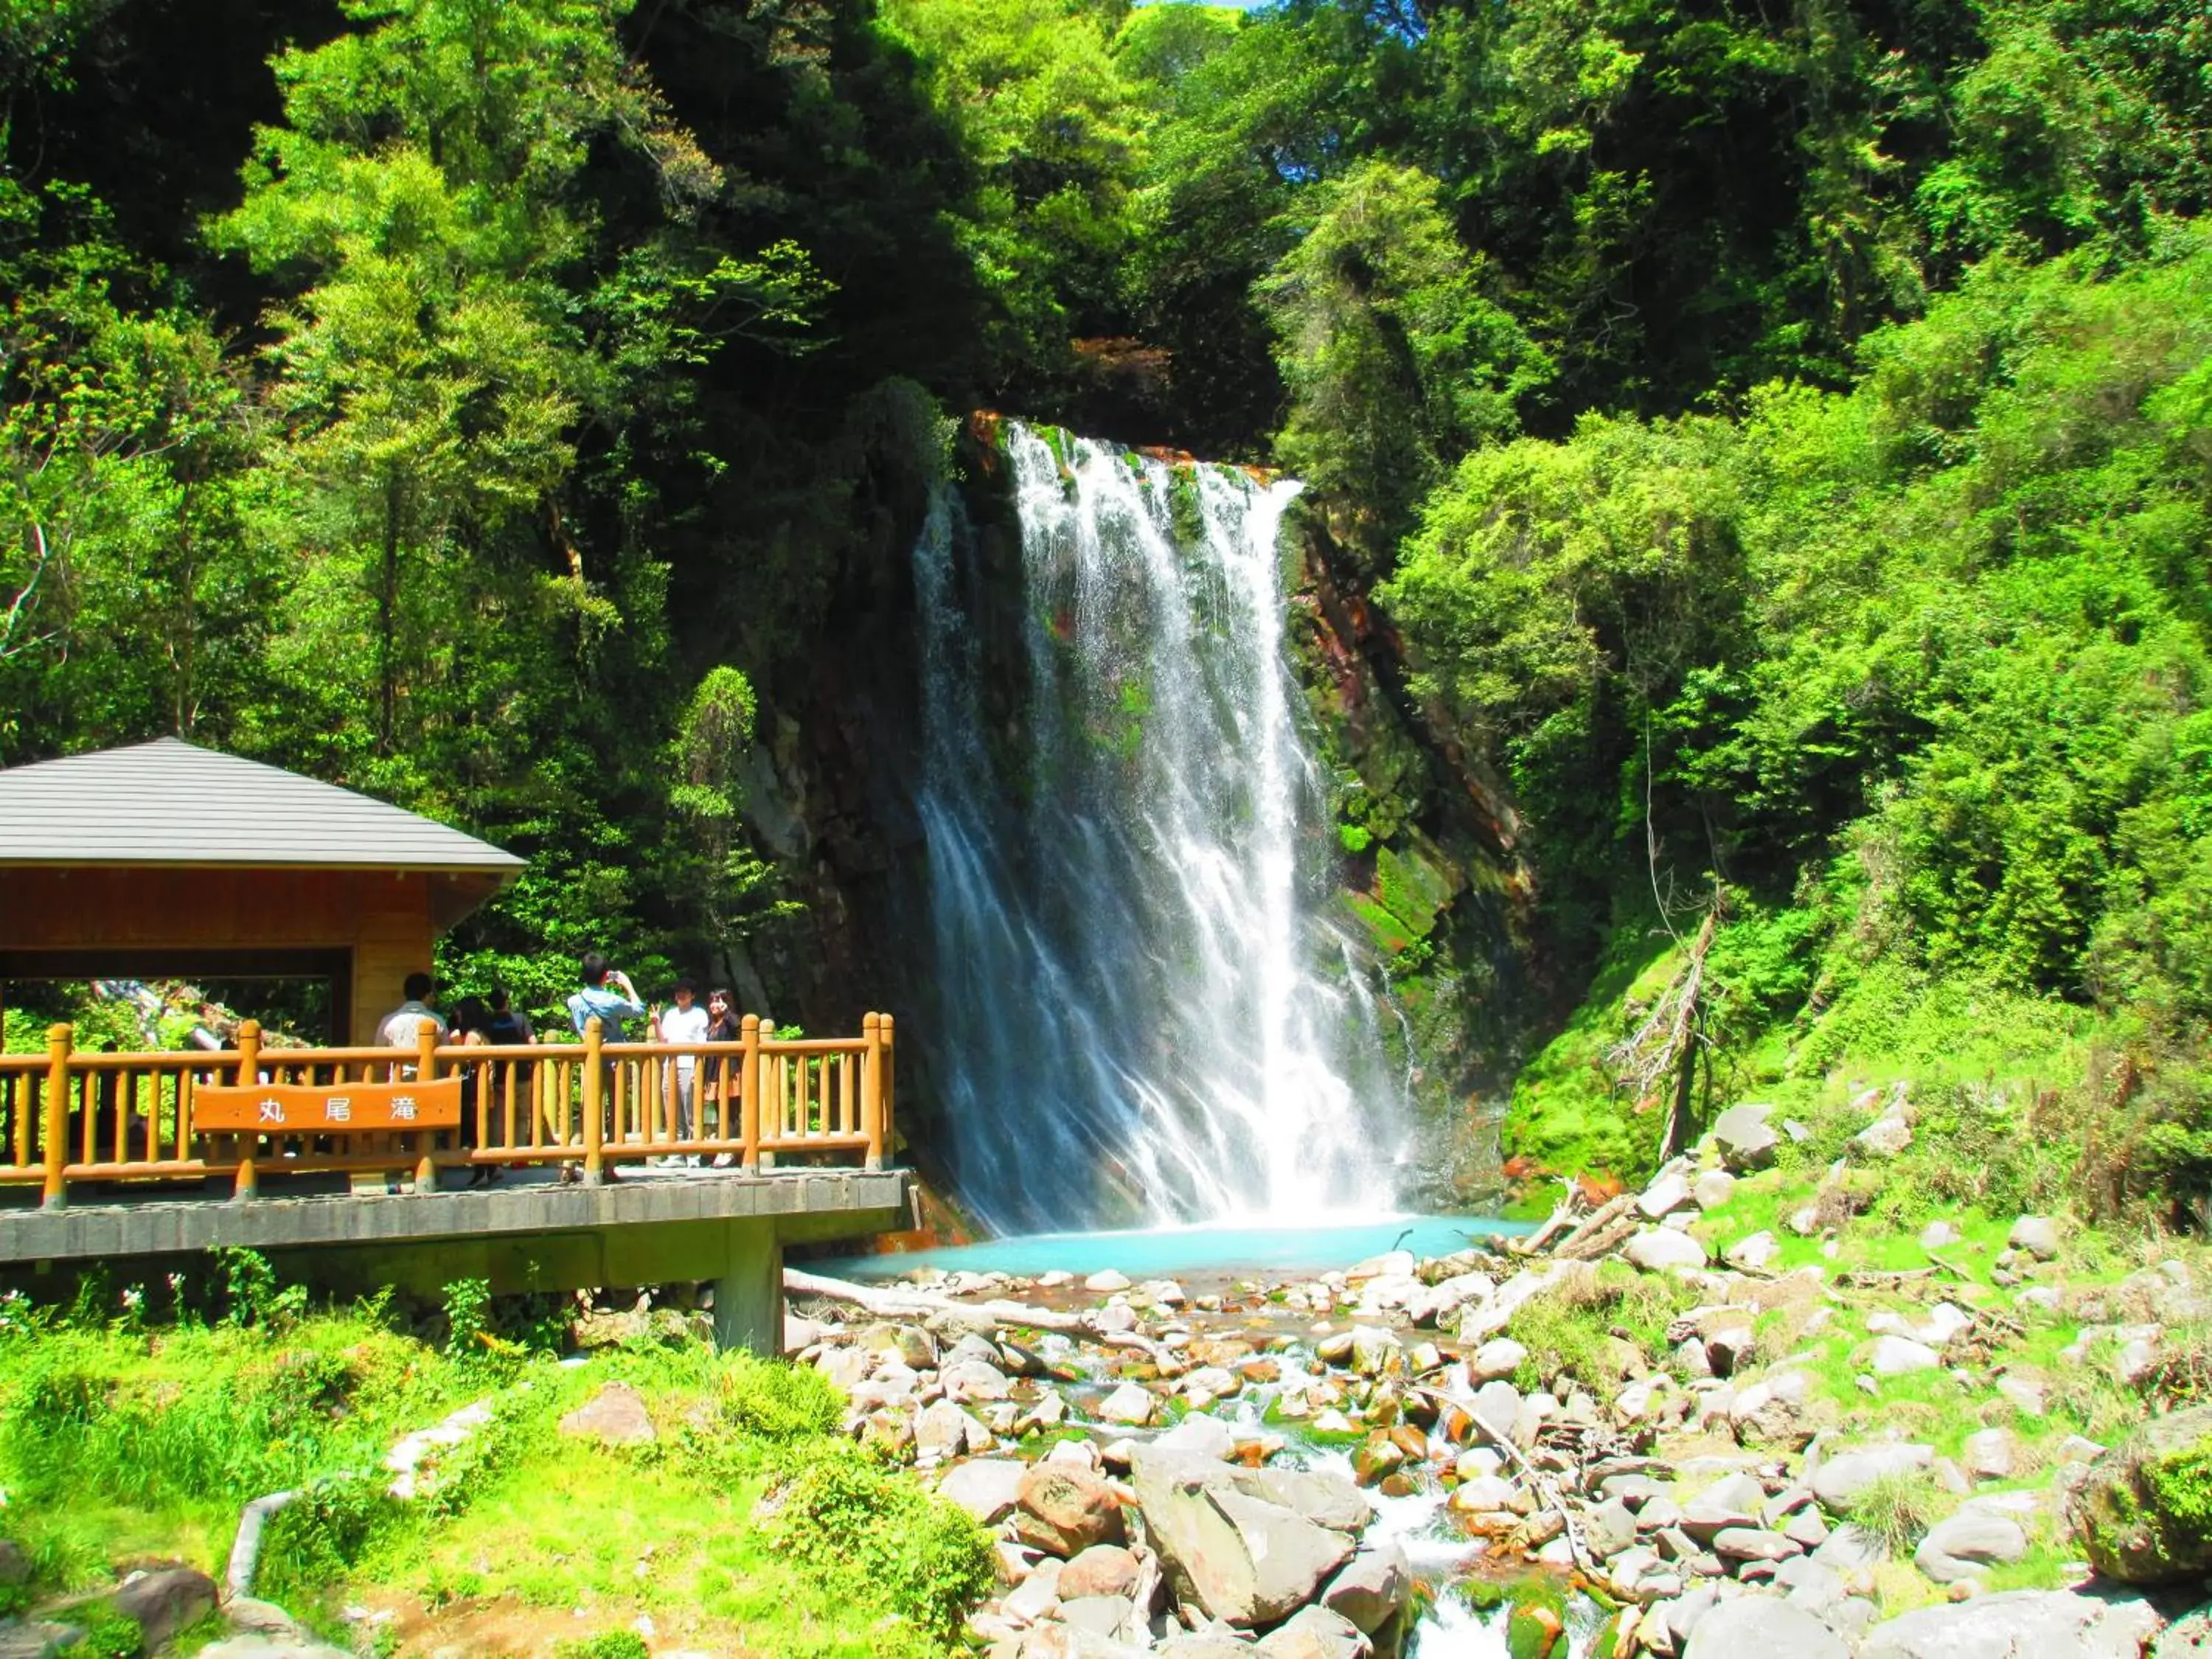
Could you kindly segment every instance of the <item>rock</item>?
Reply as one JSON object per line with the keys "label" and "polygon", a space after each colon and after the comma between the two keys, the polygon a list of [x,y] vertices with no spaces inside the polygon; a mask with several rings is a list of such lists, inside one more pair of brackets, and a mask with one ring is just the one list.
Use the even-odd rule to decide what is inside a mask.
{"label": "rock", "polygon": [[1896,1157],[1910,1146],[1913,1138],[1911,1127],[1900,1109],[1886,1113],[1852,1137],[1852,1145],[1868,1156],[1884,1159]]}
{"label": "rock", "polygon": [[1924,1250],[1945,1249],[1962,1242],[1963,1235],[1954,1224],[1948,1221],[1938,1220],[1929,1223],[1918,1236],[1918,1244]]}
{"label": "rock", "polygon": [[2039,1261],[2051,1261],[2058,1255],[2060,1241],[2057,1227],[2051,1218],[2024,1215],[2017,1219],[2008,1235],[2008,1244],[2013,1249],[2028,1252]]}
{"label": "rock", "polygon": [[1762,1231],[1749,1235],[1729,1248],[1724,1254],[1724,1259],[1729,1265],[1745,1272],[1759,1273],[1768,1268],[1780,1255],[1780,1247],[1771,1232]]}
{"label": "rock", "polygon": [[1148,1534],[1182,1599],[1194,1601],[1212,1617],[1243,1627],[1273,1624],[1305,1604],[1354,1552],[1352,1537],[1318,1523],[1297,1510],[1240,1489],[1245,1476],[1264,1476],[1276,1471],[1250,1471],[1141,1447],[1133,1458],[1133,1480]]}
{"label": "rock", "polygon": [[1250,1651],[1267,1659],[1369,1659],[1373,1649],[1364,1635],[1350,1620],[1326,1606],[1306,1607],[1260,1641]]}
{"label": "rock", "polygon": [[2148,1652],[2148,1659],[2212,1659],[2212,1602],[2196,1608],[2177,1619],[2162,1632]]}
{"label": "rock", "polygon": [[1528,1352],[1524,1346],[1509,1338],[1497,1338],[1480,1345],[1469,1362],[1470,1377],[1478,1385],[1511,1377],[1527,1358]]}
{"label": "rock", "polygon": [[1682,1231],[1662,1228],[1644,1229],[1628,1242],[1622,1253],[1629,1261],[1645,1271],[1662,1272],[1684,1267],[1702,1269],[1709,1263],[1705,1247]]}
{"label": "rock", "polygon": [[1651,1182],[1636,1201],[1635,1208],[1648,1220],[1656,1221],[1692,1202],[1692,1184],[1686,1176],[1678,1172],[1662,1174]]}
{"label": "rock", "polygon": [[1737,1326],[1716,1332],[1705,1341],[1704,1351],[1709,1374],[1722,1376],[1732,1376],[1750,1361],[1756,1350],[1756,1340],[1751,1327]]}
{"label": "rock", "polygon": [[150,1654],[159,1649],[179,1632],[196,1622],[216,1605],[218,1593],[214,1581],[205,1574],[187,1567],[172,1566],[133,1576],[105,1598],[114,1612],[131,1620],[143,1632],[144,1650]]}
{"label": "rock", "polygon": [[1352,1464],[1355,1480],[1362,1486],[1372,1486],[1402,1466],[1406,1460],[1406,1453],[1386,1431],[1378,1431],[1370,1433],[1352,1454]]}
{"label": "rock", "polygon": [[[203,1659],[355,1659],[349,1650],[331,1646],[309,1638],[275,1636],[258,1632],[246,1632],[213,1643],[198,1650]],[[4,1645],[0,1645],[0,1655],[9,1654]]]}
{"label": "rock", "polygon": [[1709,1170],[1699,1175],[1692,1184],[1692,1195],[1700,1210],[1710,1211],[1724,1206],[1733,1195],[1736,1178],[1724,1170]]}
{"label": "rock", "polygon": [[1119,1499],[1105,1478],[1085,1468],[1046,1462],[1032,1467],[1020,1480],[1013,1528],[1018,1540],[1054,1555],[1070,1558],[1096,1544],[1121,1541],[1125,1529]]}
{"label": "rock", "polygon": [[1251,1469],[1229,1468],[1229,1479],[1238,1491],[1291,1510],[1321,1526],[1356,1536],[1373,1516],[1374,1508],[1364,1494],[1342,1477],[1321,1472],[1267,1468]]}
{"label": "rock", "polygon": [[1808,1204],[1793,1210],[1784,1219],[1784,1224],[1792,1232],[1802,1237],[1811,1237],[1820,1231],[1820,1217],[1818,1205]]}
{"label": "rock", "polygon": [[916,1371],[936,1365],[939,1353],[934,1340],[924,1330],[917,1327],[884,1322],[868,1327],[860,1336],[859,1346],[869,1352],[895,1355],[903,1364]]}
{"label": "rock", "polygon": [[1725,1560],[1779,1562],[1804,1553],[1803,1547],[1780,1533],[1753,1527],[1730,1527],[1717,1531],[1711,1541],[1713,1551]]}
{"label": "rock", "polygon": [[1406,1607],[1413,1590],[1411,1564],[1401,1545],[1392,1538],[1371,1546],[1363,1546],[1327,1584],[1322,1594],[1322,1604],[1342,1616],[1360,1631],[1371,1637]]}
{"label": "rock", "polygon": [[1130,1550],[1119,1545],[1101,1543],[1082,1550],[1066,1563],[1058,1580],[1057,1593],[1064,1601],[1090,1597],[1133,1596],[1142,1571],[1140,1561]]}
{"label": "rock", "polygon": [[558,1431],[564,1436],[594,1439],[609,1445],[649,1443],[655,1440],[656,1433],[642,1398],[636,1389],[628,1382],[617,1381],[606,1382],[590,1401],[561,1418]]}
{"label": "rock", "polygon": [[1059,1559],[1048,1557],[1040,1562],[1024,1580],[1003,1599],[1002,1604],[1009,1615],[1024,1623],[1034,1622],[1058,1607],[1058,1582],[1067,1564]]}
{"label": "rock", "polygon": [[1929,1346],[1903,1336],[1890,1334],[1875,1338],[1869,1366],[1876,1376],[1896,1376],[1941,1368],[1942,1356]]}
{"label": "rock", "polygon": [[1486,1299],[1495,1290],[1494,1281],[1480,1272],[1469,1272],[1446,1278],[1431,1285],[1425,1285],[1406,1302],[1406,1311],[1411,1322],[1420,1327],[1437,1326],[1466,1304]]}
{"label": "rock", "polygon": [[1771,1163],[1780,1138],[1768,1121],[1775,1109],[1771,1103],[1746,1103],[1729,1108],[1715,1121],[1710,1135],[1728,1168],[1734,1172],[1765,1167]]}
{"label": "rock", "polygon": [[1115,1269],[1107,1268],[1091,1273],[1084,1281],[1084,1289],[1095,1293],[1108,1294],[1128,1291],[1133,1282],[1124,1274]]}
{"label": "rock", "polygon": [[1728,1475],[1697,1493],[1685,1506],[1681,1523],[1683,1529],[1700,1544],[1709,1543],[1723,1528],[1756,1527],[1765,1493],[1758,1480],[1744,1474]]}
{"label": "rock", "polygon": [[1754,1655],[1778,1659],[1850,1659],[1850,1650],[1837,1634],[1805,1609],[1778,1597],[1748,1595],[1712,1606],[1698,1619],[1683,1650],[1683,1659],[1745,1659]]}
{"label": "rock", "polygon": [[2066,1498],[2065,1514],[2091,1563],[2102,1575],[2125,1583],[2162,1584],[2202,1577],[2212,1570],[2212,1528],[2204,1519],[2212,1508],[2212,1406],[2194,1407],[2148,1421],[2126,1443],[2096,1458],[2082,1482]]}
{"label": "rock", "polygon": [[979,1420],[954,1403],[940,1400],[922,1409],[914,1419],[912,1431],[918,1456],[934,1460],[988,1449],[994,1441],[991,1431]]}
{"label": "rock", "polygon": [[1592,1553],[1601,1557],[1618,1556],[1636,1544],[1637,1532],[1635,1519],[1625,1504],[1615,1498],[1595,1506],[1585,1511],[1583,1523],[1586,1544]]}
{"label": "rock", "polygon": [[1776,1371],[1736,1391],[1727,1407],[1729,1421],[1742,1443],[1773,1444],[1791,1448],[1802,1447],[1811,1437],[1811,1430],[1805,1422],[1802,1410],[1810,1389],[1803,1372],[1790,1370]]}
{"label": "rock", "polygon": [[1873,1626],[1859,1651],[1861,1659],[2136,1659],[2164,1621],[2148,1602],[2135,1597],[2109,1597],[2062,1590],[2016,1592],[1978,1596],[1965,1604],[1921,1609]]}
{"label": "rock", "polygon": [[1000,1401],[1011,1397],[1011,1382],[996,1365],[980,1359],[970,1358],[947,1364],[940,1370],[939,1380],[946,1398],[963,1403]]}
{"label": "rock", "polygon": [[0,1586],[11,1586],[27,1583],[31,1577],[31,1565],[28,1557],[20,1546],[8,1539],[0,1539]]}
{"label": "rock", "polygon": [[2046,1395],[2043,1388],[2031,1380],[2008,1375],[1997,1379],[1995,1386],[1996,1393],[2023,1415],[2032,1417],[2043,1417],[2047,1412]]}
{"label": "rock", "polygon": [[1881,1474],[1930,1468],[1934,1455],[1931,1447],[1918,1443],[1899,1443],[1865,1448],[1824,1458],[1808,1481],[1818,1500],[1832,1513],[1846,1512],[1854,1499]]}
{"label": "rock", "polygon": [[1130,1426],[1144,1426],[1152,1422],[1157,1410],[1157,1401],[1151,1392],[1137,1382],[1124,1382],[1111,1392],[1099,1406],[1098,1413],[1102,1421]]}
{"label": "rock", "polygon": [[2002,1516],[1983,1513],[1959,1513],[1936,1524],[1927,1534],[1914,1556],[1915,1565],[1934,1583],[1948,1584],[1983,1575],[1989,1565],[2015,1563],[2025,1556],[2028,1547],[2027,1534],[2017,1522]]}
{"label": "rock", "polygon": [[1155,1444],[1165,1449],[1183,1451],[1225,1461],[1232,1455],[1238,1440],[1235,1431],[1229,1425],[1204,1413],[1193,1412],[1157,1439]]}
{"label": "rock", "polygon": [[990,1528],[1013,1511],[1018,1502],[1021,1484],[1028,1468],[1018,1459],[983,1458],[963,1462],[949,1472],[938,1487],[941,1495],[966,1511],[980,1524]]}
{"label": "rock", "polygon": [[1402,1345],[1393,1333],[1381,1328],[1358,1326],[1352,1332],[1351,1364],[1363,1376],[1374,1376],[1397,1368],[1394,1362],[1401,1361]]}
{"label": "rock", "polygon": [[2013,1438],[2006,1430],[1991,1429],[1967,1436],[1963,1446],[1962,1465],[1966,1474],[1974,1480],[1998,1480],[2011,1478],[2015,1464]]}
{"label": "rock", "polygon": [[1852,1524],[1847,1522],[1838,1526],[1812,1553],[1818,1563],[1844,1574],[1872,1569],[1889,1559],[1885,1549],[1875,1535]]}
{"label": "rock", "polygon": [[1511,1383],[1500,1379],[1484,1383],[1476,1392],[1471,1408],[1474,1416],[1500,1438],[1509,1438],[1512,1434],[1521,1406],[1521,1395]]}
{"label": "rock", "polygon": [[1492,1473],[1463,1479],[1451,1494],[1449,1504],[1454,1511],[1465,1514],[1492,1513],[1510,1509],[1515,1502],[1516,1490],[1510,1481]]}

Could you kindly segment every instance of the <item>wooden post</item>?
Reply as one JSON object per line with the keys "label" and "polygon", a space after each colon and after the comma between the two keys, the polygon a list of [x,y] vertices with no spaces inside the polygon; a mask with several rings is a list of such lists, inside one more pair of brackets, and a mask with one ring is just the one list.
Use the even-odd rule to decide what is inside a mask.
{"label": "wooden post", "polygon": [[234,1079],[235,1087],[249,1087],[258,1084],[258,1057],[262,1032],[258,1021],[249,1018],[240,1023],[238,1033],[238,1059]]}
{"label": "wooden post", "polygon": [[583,1042],[585,1053],[582,1086],[583,1104],[584,1182],[596,1186],[603,1182],[603,1135],[604,1073],[602,1065],[603,1031],[601,1018],[594,1015],[586,1021]]}
{"label": "wooden post", "polygon": [[886,1012],[879,1017],[879,1034],[882,1059],[882,1078],[878,1097],[882,1146],[886,1156],[896,1157],[895,1108],[895,1071],[894,1017]]}
{"label": "wooden post", "polygon": [[749,1172],[757,1170],[759,1164],[760,1121],[761,1020],[756,1013],[744,1014],[740,1029],[743,1050],[739,1075],[742,1167]]}
{"label": "wooden post", "polygon": [[862,1036],[865,1045],[865,1070],[861,1094],[862,1128],[867,1140],[865,1167],[871,1170],[881,1169],[883,1151],[883,1120],[881,1089],[884,1056],[881,1040],[881,1016],[872,1011],[863,1015]]}
{"label": "wooden post", "polygon": [[55,1024],[48,1030],[49,1063],[44,1105],[44,1168],[43,1205],[47,1209],[61,1209],[66,1205],[65,1169],[68,1161],[67,1134],[72,1028],[69,1024]]}

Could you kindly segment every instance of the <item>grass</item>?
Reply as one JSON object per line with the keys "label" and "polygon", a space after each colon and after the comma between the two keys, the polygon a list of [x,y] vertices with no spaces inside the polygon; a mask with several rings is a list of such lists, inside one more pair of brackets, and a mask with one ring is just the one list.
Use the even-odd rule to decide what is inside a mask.
{"label": "grass", "polygon": [[1935,1517],[1941,1498],[1932,1478],[1920,1470],[1892,1470],[1874,1477],[1847,1506],[1850,1521],[1877,1542],[1892,1559],[1907,1559],[1925,1535]]}
{"label": "grass", "polygon": [[[151,1330],[86,1316],[73,1323],[13,1308],[0,1334],[0,1529],[29,1553],[36,1596],[112,1583],[119,1562],[171,1558],[218,1573],[244,1501],[282,1486],[306,1494],[271,1521],[258,1589],[332,1635],[349,1601],[392,1610],[395,1625],[470,1632],[469,1619],[541,1617],[546,1629],[618,1644],[641,1616],[652,1619],[659,1641],[815,1659],[922,1659],[953,1650],[962,1617],[990,1579],[988,1544],[963,1514],[836,1435],[843,1401],[818,1374],[688,1342],[603,1352],[569,1367],[490,1334],[490,1346],[452,1343],[437,1320],[412,1331],[381,1301],[259,1324],[183,1322]],[[404,1505],[385,1498],[381,1458],[393,1440],[479,1398],[494,1402],[492,1423],[432,1466],[428,1497]],[[638,1388],[658,1428],[651,1444],[615,1449],[560,1435],[559,1419],[617,1378]]]}

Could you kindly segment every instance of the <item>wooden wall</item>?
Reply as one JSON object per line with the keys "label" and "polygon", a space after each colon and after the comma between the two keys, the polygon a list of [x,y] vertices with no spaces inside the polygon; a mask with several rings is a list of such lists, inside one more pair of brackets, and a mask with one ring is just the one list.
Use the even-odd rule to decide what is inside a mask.
{"label": "wooden wall", "polygon": [[350,1030],[341,1040],[371,1042],[377,1022],[401,1001],[403,981],[410,972],[430,969],[434,939],[430,877],[422,873],[293,869],[88,867],[72,869],[0,866],[0,951],[117,951],[119,960],[131,951],[343,949],[352,953]]}

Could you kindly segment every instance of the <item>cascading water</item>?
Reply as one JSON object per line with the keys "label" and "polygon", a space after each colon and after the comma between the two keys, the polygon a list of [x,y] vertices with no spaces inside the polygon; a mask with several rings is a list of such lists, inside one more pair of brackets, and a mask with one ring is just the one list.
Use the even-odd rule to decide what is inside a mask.
{"label": "cascading water", "polygon": [[[930,1056],[963,1198],[1003,1230],[1234,1218],[1278,1221],[1387,1207],[1401,1089],[1345,977],[1346,947],[1320,920],[1331,848],[1318,780],[1294,718],[1298,699],[1284,651],[1279,521],[1296,488],[1218,466],[1173,468],[1076,438],[1060,447],[1017,424],[1006,436],[1021,528],[1021,664],[987,663],[981,619],[992,594],[956,495],[939,495],[914,556],[924,649],[924,824],[936,962]],[[1026,673],[1026,706],[1011,730],[986,726],[986,674]]]}

